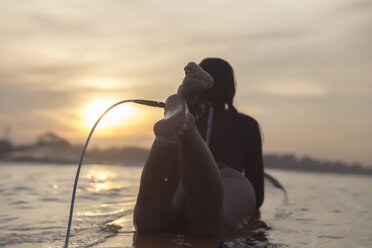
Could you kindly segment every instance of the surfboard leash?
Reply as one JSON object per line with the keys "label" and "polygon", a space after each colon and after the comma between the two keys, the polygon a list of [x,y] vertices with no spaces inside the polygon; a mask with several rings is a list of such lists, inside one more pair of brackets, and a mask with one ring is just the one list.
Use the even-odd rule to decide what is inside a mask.
{"label": "surfboard leash", "polygon": [[72,219],[74,206],[77,187],[80,172],[84,159],[87,149],[89,143],[94,131],[102,118],[108,112],[115,107],[122,104],[131,102],[134,103],[148,106],[155,107],[163,108],[165,107],[165,103],[164,102],[148,100],[138,99],[133,99],[129,100],[126,100],[120,101],[114,104],[105,111],[98,119],[95,123],[90,132],[84,146],[80,159],[75,178],[75,180],[73,188],[71,204],[70,208],[68,225],[67,230],[65,244],[64,248],[68,248]]}

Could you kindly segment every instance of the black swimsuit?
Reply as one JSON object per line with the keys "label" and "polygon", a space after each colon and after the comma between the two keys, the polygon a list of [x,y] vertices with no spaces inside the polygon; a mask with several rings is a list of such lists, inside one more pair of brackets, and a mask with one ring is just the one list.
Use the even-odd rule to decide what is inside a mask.
{"label": "black swimsuit", "polygon": [[[256,197],[256,209],[258,209],[262,204],[264,197],[262,146],[259,126],[256,120],[249,116],[235,113],[221,108],[219,109],[215,108],[214,111],[212,124],[210,128],[210,141],[209,146],[213,156],[219,167],[230,167],[244,173],[244,174],[250,181],[255,189]],[[202,137],[205,138],[208,127],[208,110],[207,112],[199,117],[196,122],[197,127]]]}

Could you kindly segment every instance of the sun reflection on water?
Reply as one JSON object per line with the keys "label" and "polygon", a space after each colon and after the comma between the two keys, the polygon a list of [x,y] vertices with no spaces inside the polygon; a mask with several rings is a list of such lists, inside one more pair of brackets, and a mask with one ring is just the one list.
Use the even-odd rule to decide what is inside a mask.
{"label": "sun reflection on water", "polygon": [[103,167],[102,168],[92,169],[87,173],[86,178],[90,180],[91,182],[88,188],[87,187],[88,191],[93,192],[98,192],[106,190],[111,190],[116,188],[120,185],[116,185],[112,183],[112,181],[116,176],[116,174],[107,170]]}
{"label": "sun reflection on water", "polygon": [[95,182],[97,182],[105,180],[111,178],[109,179],[114,179],[112,178],[116,177],[116,174],[108,170],[103,167],[102,168],[94,169],[90,169],[87,174],[86,177],[87,179],[91,179]]}
{"label": "sun reflection on water", "polygon": [[95,191],[98,192],[96,191],[100,191],[108,188],[108,184],[106,183],[96,183]]}
{"label": "sun reflection on water", "polygon": [[125,211],[127,209],[122,208],[112,211],[107,211],[101,212],[103,211],[98,211],[92,212],[94,211],[89,211],[81,212],[76,215],[81,216],[107,216],[117,214]]}

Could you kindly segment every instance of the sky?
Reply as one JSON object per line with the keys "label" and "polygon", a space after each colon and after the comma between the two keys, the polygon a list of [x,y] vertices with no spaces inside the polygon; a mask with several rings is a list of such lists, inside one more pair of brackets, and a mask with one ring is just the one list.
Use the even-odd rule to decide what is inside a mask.
{"label": "sky", "polygon": [[[372,167],[372,0],[264,0],[260,1],[246,0],[229,1],[215,0],[184,1],[178,0],[167,1],[91,0],[76,1],[70,0],[17,0],[0,2],[0,137],[10,138],[15,145],[34,142],[43,132],[52,131],[75,144],[83,144],[94,121],[105,108],[119,100],[138,98],[160,100],[175,92],[183,77],[183,67],[190,61],[200,62],[204,57],[219,57],[228,61],[234,69],[237,83],[237,92],[234,103],[239,111],[252,116],[260,123],[264,138],[263,149],[265,153],[293,153],[299,156],[307,155],[318,159],[337,160],[362,163]],[[155,121],[161,118],[163,110],[135,106],[129,104],[111,115],[93,137],[92,146],[102,147],[131,145],[149,147],[154,137],[152,127]]]}

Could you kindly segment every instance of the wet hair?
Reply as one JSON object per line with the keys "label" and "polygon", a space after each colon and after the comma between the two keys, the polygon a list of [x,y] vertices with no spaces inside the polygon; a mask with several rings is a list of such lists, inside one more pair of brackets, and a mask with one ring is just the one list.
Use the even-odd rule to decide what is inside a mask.
{"label": "wet hair", "polygon": [[211,103],[216,107],[220,107],[224,108],[226,104],[230,109],[234,109],[233,104],[233,100],[235,93],[235,82],[234,73],[233,69],[229,63],[222,59],[218,58],[204,58],[199,65],[207,72],[213,77],[214,81],[213,87],[202,94],[201,99]]}

